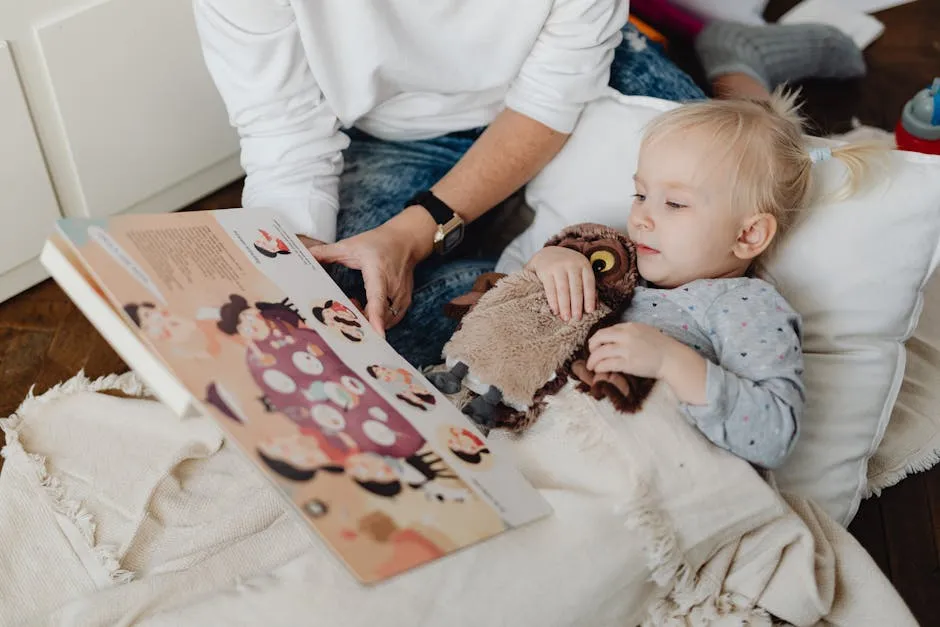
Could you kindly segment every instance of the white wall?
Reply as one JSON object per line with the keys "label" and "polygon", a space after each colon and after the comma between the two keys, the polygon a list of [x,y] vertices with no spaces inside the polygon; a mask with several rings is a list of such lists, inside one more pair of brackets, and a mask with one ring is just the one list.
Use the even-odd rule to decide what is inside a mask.
{"label": "white wall", "polygon": [[191,0],[106,0],[99,2],[68,0],[8,0],[0,5],[0,40],[8,44],[0,53],[0,200],[0,301],[45,277],[35,259],[57,216],[101,217],[127,212],[173,211],[241,176],[237,139],[203,63],[192,18]]}

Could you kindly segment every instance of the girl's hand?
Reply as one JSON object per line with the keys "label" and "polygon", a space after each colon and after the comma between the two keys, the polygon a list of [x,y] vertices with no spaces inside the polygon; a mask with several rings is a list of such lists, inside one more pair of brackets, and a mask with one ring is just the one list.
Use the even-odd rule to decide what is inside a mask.
{"label": "girl's hand", "polygon": [[588,344],[590,353],[586,368],[596,373],[619,372],[626,374],[663,380],[672,388],[680,401],[692,405],[702,405],[707,403],[707,361],[693,349],[666,335],[656,328],[645,324],[628,322],[619,324],[600,330],[591,337]]}
{"label": "girl's hand", "polygon": [[594,274],[588,259],[584,255],[565,247],[549,246],[543,248],[535,254],[526,267],[535,273],[542,283],[552,312],[566,321],[581,319],[582,312],[593,313],[596,307],[596,288]]}
{"label": "girl's hand", "polygon": [[597,373],[618,372],[642,377],[663,378],[664,365],[675,346],[678,342],[667,336],[654,327],[640,323],[626,322],[599,330],[590,338],[588,343],[590,354],[587,364],[588,369]]}

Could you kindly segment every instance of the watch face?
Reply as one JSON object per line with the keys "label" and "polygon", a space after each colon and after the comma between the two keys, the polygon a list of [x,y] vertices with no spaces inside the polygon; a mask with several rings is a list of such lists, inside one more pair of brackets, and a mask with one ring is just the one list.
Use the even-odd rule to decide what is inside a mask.
{"label": "watch face", "polygon": [[462,241],[464,233],[464,225],[460,225],[455,228],[444,235],[442,246],[443,251],[447,252],[452,250]]}

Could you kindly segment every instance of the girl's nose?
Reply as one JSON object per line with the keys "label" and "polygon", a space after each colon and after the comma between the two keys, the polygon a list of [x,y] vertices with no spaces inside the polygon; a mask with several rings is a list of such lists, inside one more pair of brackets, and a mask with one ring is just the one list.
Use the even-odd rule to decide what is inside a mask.
{"label": "girl's nose", "polygon": [[650,230],[652,227],[652,223],[648,211],[639,203],[635,203],[635,204],[631,211],[629,220],[633,227],[642,230]]}

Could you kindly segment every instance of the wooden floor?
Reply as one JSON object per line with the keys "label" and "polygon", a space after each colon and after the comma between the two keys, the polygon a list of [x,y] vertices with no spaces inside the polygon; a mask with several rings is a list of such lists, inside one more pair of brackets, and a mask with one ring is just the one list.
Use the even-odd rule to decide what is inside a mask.
{"label": "wooden floor", "polygon": [[[125,365],[59,289],[52,282],[46,282],[0,305],[0,417],[11,413],[33,384],[37,393],[83,369],[91,377],[127,370]],[[940,0],[920,0],[878,15],[887,24],[886,34],[867,51],[870,73],[865,80],[849,84],[807,84],[808,110],[821,132],[846,131],[853,115],[865,123],[891,129],[905,101],[917,90],[927,85],[934,74],[940,75]],[[878,498],[864,502],[850,529],[897,587],[923,626],[940,626],[940,467],[907,479]],[[241,185],[236,183],[193,205],[190,209],[216,209],[239,205]],[[694,61],[680,45],[672,48],[678,62],[695,73]],[[778,15],[793,2],[772,0],[768,12],[769,18]]]}

